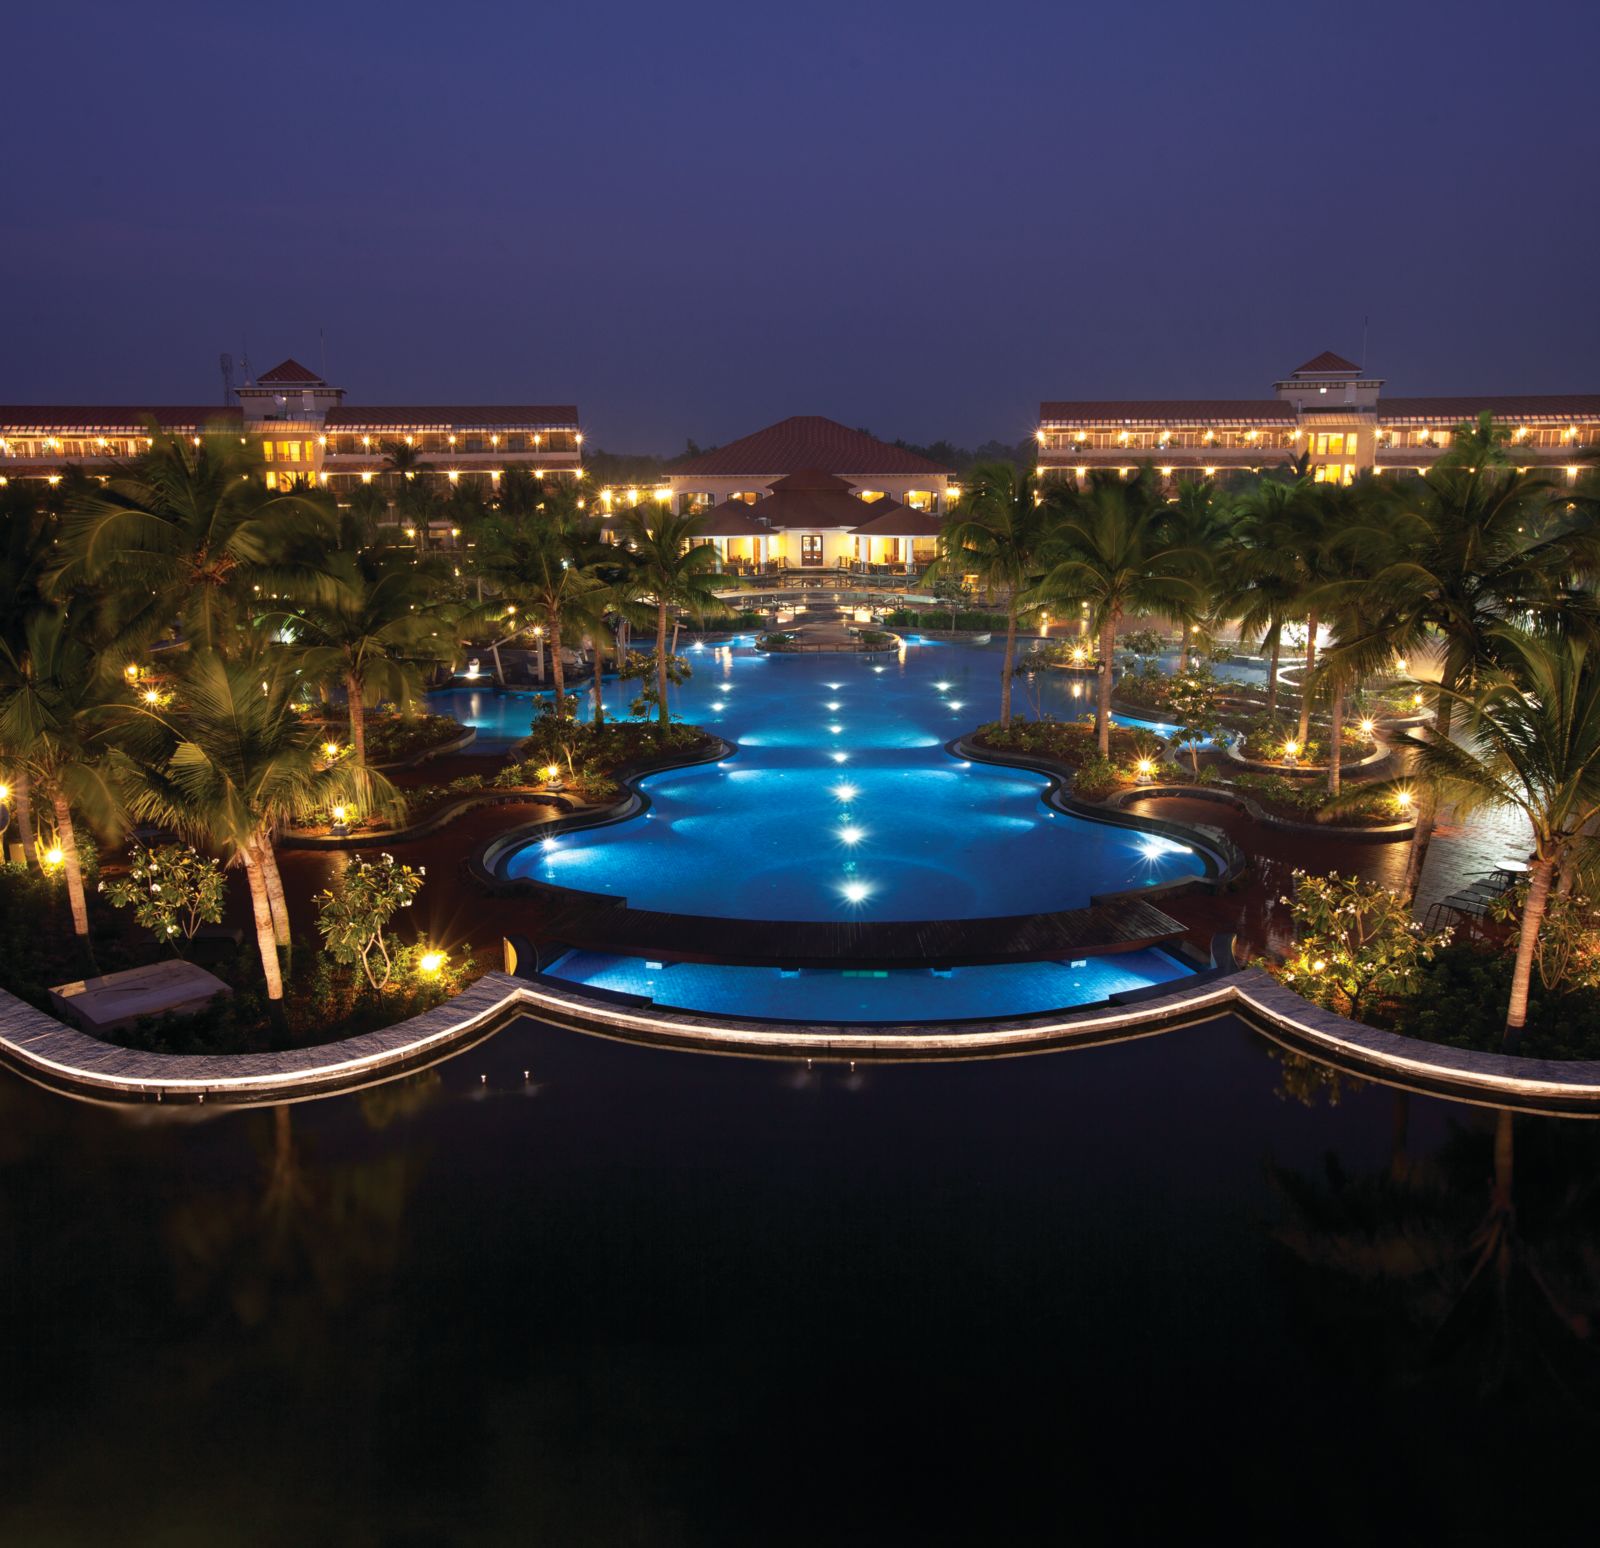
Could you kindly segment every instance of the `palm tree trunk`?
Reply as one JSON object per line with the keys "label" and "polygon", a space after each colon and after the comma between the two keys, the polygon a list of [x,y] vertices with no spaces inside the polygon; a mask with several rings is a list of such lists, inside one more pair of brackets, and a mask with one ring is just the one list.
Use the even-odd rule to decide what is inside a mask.
{"label": "palm tree trunk", "polygon": [[260,838],[258,849],[264,881],[273,918],[275,940],[280,947],[289,947],[291,943],[290,918],[280,872],[277,864],[271,835]]}
{"label": "palm tree trunk", "polygon": [[1013,672],[1015,654],[1017,622],[1017,606],[1014,592],[1008,609],[1006,642],[1003,658],[1000,724],[1005,728],[1011,724]]}
{"label": "palm tree trunk", "polygon": [[[1415,825],[1408,853],[1406,871],[1402,882],[1401,895],[1409,900],[1415,899],[1437,817],[1439,791],[1430,783],[1424,783],[1418,792],[1415,807]],[[1454,702],[1441,694],[1436,705],[1433,734],[1447,740],[1450,736]]]}
{"label": "palm tree trunk", "polygon": [[669,724],[669,715],[667,693],[667,605],[662,600],[658,605],[656,656],[658,703],[658,722],[663,728]]}
{"label": "palm tree trunk", "polygon": [[1298,741],[1303,751],[1309,739],[1311,708],[1311,679],[1315,666],[1318,619],[1317,611],[1313,608],[1308,612],[1306,653],[1301,682],[1301,701],[1298,731]]}
{"label": "palm tree trunk", "polygon": [[1531,869],[1528,898],[1522,916],[1502,1048],[1514,1053],[1526,1021],[1533,963],[1540,929],[1551,889],[1554,861],[1547,858],[1536,858]]}
{"label": "palm tree trunk", "polygon": [[62,853],[69,900],[75,935],[85,939],[89,934],[86,901],[80,859],[69,803],[63,794],[56,792],[52,797],[57,830],[57,840]]}
{"label": "palm tree trunk", "polygon": [[1110,746],[1112,675],[1116,633],[1117,614],[1107,616],[1100,633],[1100,651],[1101,655],[1097,709],[1097,744],[1101,758],[1109,758]]}
{"label": "palm tree trunk", "polygon": [[558,718],[565,716],[565,686],[564,667],[561,657],[561,635],[559,618],[552,612],[548,628]]}
{"label": "palm tree trunk", "polygon": [[596,630],[590,641],[594,654],[593,705],[593,723],[597,726],[604,724],[603,687],[604,628]]}
{"label": "palm tree trunk", "polygon": [[361,680],[355,672],[349,672],[346,678],[346,686],[352,747],[357,764],[365,765],[365,737],[363,691]]}
{"label": "palm tree trunk", "polygon": [[1274,625],[1271,634],[1271,642],[1268,690],[1266,704],[1266,715],[1269,721],[1275,715],[1279,691],[1278,676],[1280,663],[1282,640],[1282,627],[1280,623]]}
{"label": "palm tree trunk", "polygon": [[1328,776],[1328,789],[1330,796],[1338,797],[1340,791],[1342,768],[1342,744],[1345,702],[1343,683],[1339,680],[1330,680],[1330,742]]}
{"label": "palm tree trunk", "polygon": [[24,863],[37,860],[37,837],[33,818],[30,781],[26,773],[19,770],[16,776],[13,792],[14,808],[24,855]]}
{"label": "palm tree trunk", "polygon": [[253,846],[246,846],[242,853],[250,892],[258,945],[269,1001],[281,1002],[284,993],[269,897],[258,859]]}

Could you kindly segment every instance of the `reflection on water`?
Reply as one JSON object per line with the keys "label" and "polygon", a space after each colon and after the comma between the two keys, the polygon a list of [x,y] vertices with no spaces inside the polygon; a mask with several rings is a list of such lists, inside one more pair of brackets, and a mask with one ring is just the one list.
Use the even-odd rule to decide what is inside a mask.
{"label": "reflection on water", "polygon": [[1600,1307],[1600,1124],[1504,1119],[1338,1077],[1225,1021],[1114,1047],[982,1063],[891,1066],[721,1059],[654,1050],[521,1024],[432,1071],[355,1096],[249,1113],[121,1112],[67,1101],[0,1075],[0,1223],[7,1322],[0,1541],[11,1542],[887,1542],[1057,1540],[1110,1524],[1124,1541],[1225,1515],[1233,1536],[1447,1537],[1541,1510],[1528,1478],[1572,1476],[1596,1438],[1592,1321]]}

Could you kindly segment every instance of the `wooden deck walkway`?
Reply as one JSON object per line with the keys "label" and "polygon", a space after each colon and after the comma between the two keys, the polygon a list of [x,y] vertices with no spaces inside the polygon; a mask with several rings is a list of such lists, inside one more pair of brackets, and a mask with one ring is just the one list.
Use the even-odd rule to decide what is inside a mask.
{"label": "wooden deck walkway", "polygon": [[788,967],[861,967],[932,966],[1078,958],[1136,950],[1182,937],[1185,926],[1148,902],[1122,898],[1082,909],[992,918],[902,922],[841,919],[836,921],[748,920],[643,910],[591,894],[564,898],[543,914],[531,937],[589,950],[677,960]]}

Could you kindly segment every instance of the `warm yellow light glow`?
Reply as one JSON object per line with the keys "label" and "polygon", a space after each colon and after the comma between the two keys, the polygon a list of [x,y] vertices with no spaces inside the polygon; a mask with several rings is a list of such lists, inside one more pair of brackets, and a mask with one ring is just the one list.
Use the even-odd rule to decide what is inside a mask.
{"label": "warm yellow light glow", "polygon": [[421,956],[418,963],[419,971],[425,975],[432,976],[437,975],[443,967],[445,962],[445,954],[437,951],[428,951]]}
{"label": "warm yellow light glow", "polygon": [[1137,762],[1137,771],[1141,777],[1149,777],[1154,771],[1154,761],[1148,757],[1142,757]]}
{"label": "warm yellow light glow", "polygon": [[158,706],[161,701],[161,695],[158,689],[153,688],[146,689],[142,696],[145,703],[151,706]]}
{"label": "warm yellow light glow", "polygon": [[373,477],[373,473],[369,471],[361,473],[360,477],[362,484],[371,484]]}
{"label": "warm yellow light glow", "polygon": [[47,850],[42,857],[44,865],[52,869],[61,866],[64,862],[64,852],[58,845]]}
{"label": "warm yellow light glow", "polygon": [[1296,740],[1291,739],[1284,742],[1284,757],[1293,757],[1297,756],[1300,750],[1300,743]]}
{"label": "warm yellow light glow", "polygon": [[11,794],[10,786],[0,781],[0,804],[9,801]]}
{"label": "warm yellow light glow", "polygon": [[1375,732],[1375,722],[1371,717],[1360,720],[1359,727],[1363,734],[1370,737]]}
{"label": "warm yellow light glow", "polygon": [[131,682],[136,680],[140,674],[140,668],[136,663],[131,663],[124,667],[124,676]]}
{"label": "warm yellow light glow", "polygon": [[331,814],[332,818],[335,823],[342,823],[346,820],[347,812],[347,808],[343,805],[336,805],[331,808]]}
{"label": "warm yellow light glow", "polygon": [[331,759],[336,758],[340,752],[340,745],[335,741],[331,741],[324,742],[323,749],[325,756]]}
{"label": "warm yellow light glow", "polygon": [[542,770],[542,775],[546,782],[551,782],[557,779],[560,775],[560,766],[554,763],[549,763]]}
{"label": "warm yellow light glow", "polygon": [[1413,793],[1408,790],[1397,791],[1394,797],[1395,803],[1400,809],[1408,809],[1412,806],[1414,799]]}
{"label": "warm yellow light glow", "polygon": [[1045,443],[1046,437],[1044,429],[1040,428],[1035,433],[1037,441],[1042,445]]}

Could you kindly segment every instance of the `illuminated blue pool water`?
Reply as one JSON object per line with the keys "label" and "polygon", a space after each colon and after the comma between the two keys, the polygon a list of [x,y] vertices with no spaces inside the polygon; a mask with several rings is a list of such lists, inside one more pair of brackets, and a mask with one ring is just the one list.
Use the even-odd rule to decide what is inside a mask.
{"label": "illuminated blue pool water", "polygon": [[575,984],[646,997],[661,1006],[697,1012],[766,1019],[833,1021],[941,1021],[1023,1015],[1100,1002],[1112,995],[1186,977],[1193,971],[1158,948],[1096,958],[1075,962],[1038,962],[960,967],[942,973],[920,968],[884,971],[822,970],[783,971],[775,968],[648,960],[580,951],[569,952],[546,972]]}
{"label": "illuminated blue pool water", "polygon": [[[674,710],[737,744],[739,752],[724,763],[662,773],[643,782],[652,805],[645,817],[528,846],[508,857],[505,873],[625,897],[635,907],[701,915],[794,920],[960,918],[1040,912],[1085,906],[1094,895],[1203,875],[1203,859],[1184,844],[1055,812],[1040,801],[1046,783],[1040,775],[953,760],[943,744],[998,712],[1000,651],[961,645],[907,648],[898,658],[845,655],[768,656],[740,644],[689,652],[695,675],[677,694]],[[1033,688],[1018,687],[1018,713],[1035,713],[1023,694],[1048,695],[1050,711],[1068,717],[1086,690],[1057,673],[1041,673]],[[520,704],[525,727],[531,701],[513,696],[495,705]]]}

